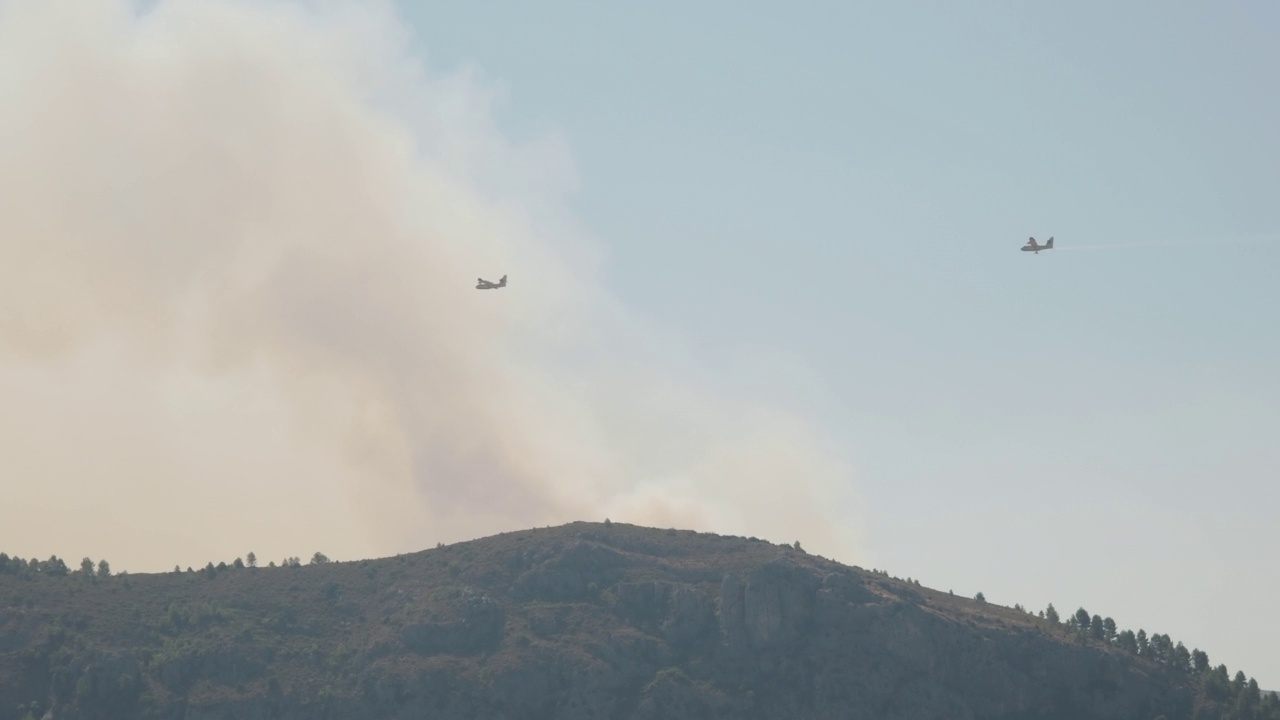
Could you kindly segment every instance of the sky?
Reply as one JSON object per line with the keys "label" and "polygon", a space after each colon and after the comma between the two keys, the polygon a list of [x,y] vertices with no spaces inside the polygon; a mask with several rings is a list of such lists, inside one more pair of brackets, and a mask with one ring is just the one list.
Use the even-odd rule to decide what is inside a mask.
{"label": "sky", "polygon": [[[1273,598],[1280,594],[1280,333],[1272,316],[1280,295],[1280,96],[1280,8],[1266,2],[1072,3],[648,3],[642,7],[590,3],[90,2],[53,4],[0,1],[0,479],[0,549],[23,556],[107,557],[114,567],[147,572],[242,556],[364,558],[573,519],[604,519],[757,536],[1000,604],[1111,615],[1120,627],[1165,633],[1272,688],[1280,686]],[[508,288],[478,294],[472,278],[507,273]],[[1028,236],[1056,239],[1051,252],[1019,253]]]}

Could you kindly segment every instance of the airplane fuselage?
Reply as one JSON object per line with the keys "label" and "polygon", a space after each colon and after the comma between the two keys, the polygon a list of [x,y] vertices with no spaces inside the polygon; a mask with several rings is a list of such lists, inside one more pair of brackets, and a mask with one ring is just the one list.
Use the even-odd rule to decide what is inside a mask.
{"label": "airplane fuselage", "polygon": [[1028,242],[1023,246],[1021,248],[1022,251],[1029,251],[1037,254],[1042,250],[1051,250],[1054,246],[1054,238],[1051,237],[1046,243],[1042,245],[1037,243],[1034,238],[1030,238]]}

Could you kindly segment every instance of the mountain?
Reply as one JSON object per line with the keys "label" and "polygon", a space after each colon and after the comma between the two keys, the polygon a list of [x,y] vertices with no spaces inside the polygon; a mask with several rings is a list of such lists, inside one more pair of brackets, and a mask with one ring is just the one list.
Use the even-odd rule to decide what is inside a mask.
{"label": "mountain", "polygon": [[60,559],[25,562],[0,555],[0,718],[102,719],[492,718],[496,719],[911,718],[1177,719],[1182,718],[1280,718],[1280,706],[1227,679],[1225,667],[1203,673],[1127,651],[1116,643],[1013,609],[945,593],[757,539],[631,526],[605,521],[515,532],[389,558],[331,563],[318,553],[308,566],[293,559],[281,567],[206,566],[202,571],[107,576],[105,567],[69,572]]}

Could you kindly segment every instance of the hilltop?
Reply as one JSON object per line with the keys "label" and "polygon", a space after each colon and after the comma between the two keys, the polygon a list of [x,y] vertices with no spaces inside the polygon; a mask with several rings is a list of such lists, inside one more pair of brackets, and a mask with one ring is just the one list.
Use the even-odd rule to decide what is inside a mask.
{"label": "hilltop", "polygon": [[759,539],[581,521],[560,527],[520,531],[389,558],[348,562],[289,563],[282,567],[207,566],[203,571],[101,576],[90,567],[73,573],[57,560],[10,564],[0,574],[0,718],[332,718],[668,718],[1168,718],[1280,718],[1280,703],[1259,696],[1256,684],[1226,678],[1226,669],[1193,668],[1158,640],[1140,654],[1125,648],[1109,630],[1099,641],[1071,618],[1063,623],[839,563]]}

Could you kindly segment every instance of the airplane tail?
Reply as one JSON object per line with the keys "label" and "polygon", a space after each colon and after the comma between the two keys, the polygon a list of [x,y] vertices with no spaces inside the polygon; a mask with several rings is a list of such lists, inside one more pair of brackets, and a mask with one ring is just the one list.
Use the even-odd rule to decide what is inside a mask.
{"label": "airplane tail", "polygon": [[498,283],[498,287],[505,287],[507,283],[507,275],[504,274],[500,279]]}
{"label": "airplane tail", "polygon": [[1044,246],[1047,249],[1052,249],[1053,247],[1054,242],[1054,238],[1050,237]]}

